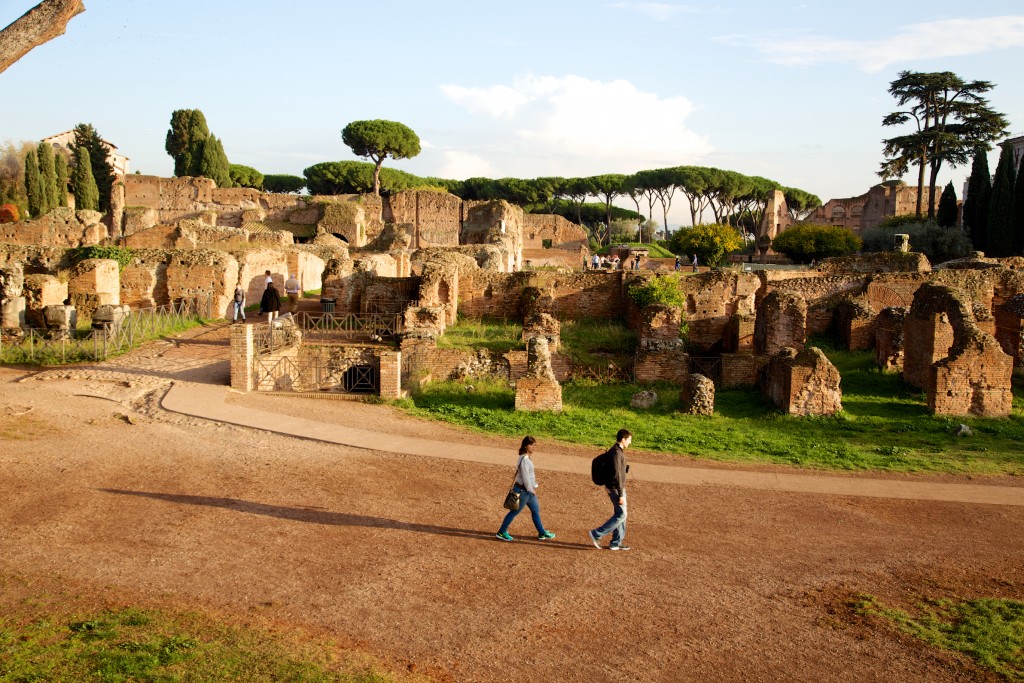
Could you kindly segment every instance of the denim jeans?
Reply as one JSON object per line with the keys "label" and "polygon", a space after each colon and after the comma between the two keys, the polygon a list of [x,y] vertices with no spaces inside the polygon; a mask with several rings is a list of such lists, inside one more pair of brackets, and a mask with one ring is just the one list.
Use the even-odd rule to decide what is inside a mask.
{"label": "denim jeans", "polygon": [[240,318],[245,321],[245,315],[243,302],[233,302],[234,306],[234,320],[238,320]]}
{"label": "denim jeans", "polygon": [[627,505],[626,491],[622,491],[622,503],[620,506],[618,496],[612,491],[608,489],[608,494],[613,506],[613,515],[602,525],[598,528],[594,530],[594,534],[599,538],[611,533],[612,537],[610,542],[611,546],[617,546],[623,543],[626,533]]}
{"label": "denim jeans", "polygon": [[507,531],[511,523],[524,507],[529,507],[534,525],[539,535],[546,533],[546,531],[541,520],[540,515],[539,503],[536,495],[529,492],[518,484],[515,484],[514,489],[520,493],[520,505],[518,509],[510,511],[505,516],[498,533],[503,533]]}

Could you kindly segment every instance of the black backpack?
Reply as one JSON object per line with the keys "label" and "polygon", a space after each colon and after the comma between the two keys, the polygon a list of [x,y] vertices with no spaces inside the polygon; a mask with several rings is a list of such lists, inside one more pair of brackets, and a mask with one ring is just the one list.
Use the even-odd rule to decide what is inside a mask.
{"label": "black backpack", "polygon": [[614,466],[614,458],[612,450],[608,450],[595,457],[592,461],[591,474],[593,483],[600,486],[608,486],[612,484],[615,476]]}

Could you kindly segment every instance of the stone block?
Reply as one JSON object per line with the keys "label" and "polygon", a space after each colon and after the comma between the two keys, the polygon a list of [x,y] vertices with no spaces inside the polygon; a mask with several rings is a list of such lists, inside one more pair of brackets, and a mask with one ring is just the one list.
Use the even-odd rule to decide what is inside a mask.
{"label": "stone block", "polygon": [[562,386],[556,381],[542,377],[532,377],[528,376],[520,379],[516,382],[515,411],[545,411],[562,412]]}
{"label": "stone block", "polygon": [[656,391],[650,390],[646,390],[637,393],[632,396],[630,402],[630,407],[637,409],[649,409],[655,406],[658,401],[658,395]]}
{"label": "stone block", "polygon": [[697,373],[688,375],[683,382],[680,394],[681,411],[686,414],[711,416],[714,412],[715,390],[714,382],[710,378]]}
{"label": "stone block", "polygon": [[772,356],[779,353],[783,348],[803,349],[806,333],[808,309],[806,301],[803,297],[783,290],[773,290],[765,296],[758,307],[755,328],[754,348],[756,352]]}

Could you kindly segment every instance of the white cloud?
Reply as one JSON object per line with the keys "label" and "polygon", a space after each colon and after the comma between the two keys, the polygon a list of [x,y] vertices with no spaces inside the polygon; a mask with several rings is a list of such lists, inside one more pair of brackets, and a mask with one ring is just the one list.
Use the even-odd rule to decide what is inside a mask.
{"label": "white cloud", "polygon": [[461,180],[473,177],[494,177],[493,170],[489,162],[477,155],[468,152],[455,150],[443,151],[444,160],[437,174],[437,177]]}
{"label": "white cloud", "polygon": [[[684,97],[662,98],[655,94],[643,92],[625,80],[603,82],[569,75],[564,77],[530,76],[517,79],[511,86],[497,85],[478,89],[447,85],[442,90],[456,103],[473,113],[489,115],[493,120],[488,139],[500,142],[489,150],[492,155],[507,157],[514,168],[502,168],[501,173],[529,175],[557,174],[562,175],[594,174],[608,172],[630,173],[640,169],[688,163],[714,150],[708,139],[687,128],[685,121],[696,107]],[[522,167],[527,162],[545,167],[531,169]]]}
{"label": "white cloud", "polygon": [[[767,56],[769,61],[789,65],[809,65],[827,62],[852,63],[869,72],[877,72],[891,65],[912,61],[975,54],[1024,45],[1024,16],[1017,15],[976,19],[951,19],[907,25],[897,34],[885,39],[857,41],[826,37],[783,40],[755,41],[756,47]],[[734,36],[721,39],[726,43],[737,45],[750,44],[750,39]]]}

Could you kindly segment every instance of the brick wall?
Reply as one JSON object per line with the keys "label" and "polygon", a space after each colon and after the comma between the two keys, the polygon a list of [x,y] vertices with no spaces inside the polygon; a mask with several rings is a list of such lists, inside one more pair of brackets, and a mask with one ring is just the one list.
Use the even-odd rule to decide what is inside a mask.
{"label": "brick wall", "polygon": [[726,388],[756,385],[761,369],[771,360],[769,356],[746,353],[724,353],[722,357],[722,387]]}
{"label": "brick wall", "polygon": [[547,411],[560,412],[562,408],[562,387],[558,382],[536,377],[523,377],[516,382],[515,411]]}

